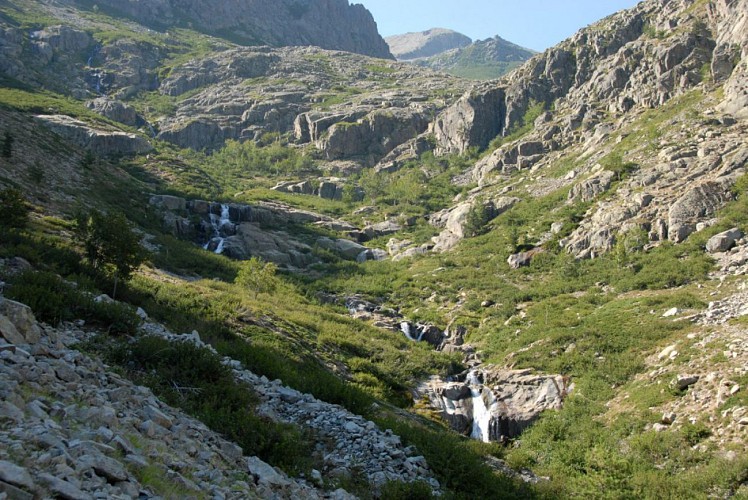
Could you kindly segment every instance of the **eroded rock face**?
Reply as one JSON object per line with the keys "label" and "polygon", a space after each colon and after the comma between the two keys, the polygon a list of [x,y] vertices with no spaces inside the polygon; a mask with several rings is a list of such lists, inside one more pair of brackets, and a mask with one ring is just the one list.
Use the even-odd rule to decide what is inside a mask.
{"label": "eroded rock face", "polygon": [[437,118],[434,128],[434,133],[438,143],[437,151],[444,153],[463,153],[472,147],[485,148],[492,139],[502,133],[506,119],[506,89],[486,87],[471,91],[446,110]]}
{"label": "eroded rock face", "polygon": [[730,190],[731,185],[728,180],[721,181],[706,182],[689,190],[670,207],[668,222],[668,238],[677,243],[683,241],[696,230],[696,223],[708,216],[712,215],[729,200],[733,199],[733,195]]}
{"label": "eroded rock face", "polygon": [[136,127],[143,123],[143,119],[139,117],[136,110],[130,106],[119,101],[106,98],[98,98],[86,103],[87,107],[104,116],[114,121],[131,126]]}
{"label": "eroded rock face", "polygon": [[65,115],[37,115],[37,119],[54,132],[84,148],[88,149],[97,154],[103,155],[122,154],[142,154],[152,150],[152,146],[145,138],[135,134],[114,130],[105,130],[94,128],[81,121]]}
{"label": "eroded rock face", "polygon": [[468,235],[465,232],[469,222],[469,215],[477,203],[483,203],[486,217],[485,222],[497,217],[511,208],[520,201],[519,198],[509,197],[500,197],[494,200],[482,201],[475,199],[464,202],[459,204],[454,207],[432,215],[430,219],[431,224],[437,227],[443,227],[444,229],[438,236],[434,238],[434,251],[446,251],[452,248]]}
{"label": "eroded rock face", "polygon": [[533,423],[544,410],[560,409],[569,390],[568,380],[561,376],[535,374],[530,370],[510,370],[491,365],[485,365],[459,376],[453,381],[444,381],[437,377],[433,378],[421,387],[420,391],[455,431],[486,441],[503,441],[517,437]]}
{"label": "eroded rock face", "polygon": [[426,58],[451,50],[467,46],[472,43],[472,39],[462,34],[449,29],[439,28],[434,28],[422,32],[402,34],[403,35],[396,35],[385,38],[392,54],[399,60],[410,60],[422,58]]}
{"label": "eroded rock face", "polygon": [[160,0],[145,2],[134,0],[102,0],[100,5],[125,14],[148,26],[167,27],[188,21],[199,29],[215,34],[230,33],[232,38],[248,44],[263,44],[275,46],[297,46],[312,45],[328,49],[346,51],[382,58],[393,58],[386,43],[378,33],[373,17],[362,5],[351,5],[345,0],[317,0],[302,2],[294,0],[281,0],[274,2],[266,2],[262,0],[210,0]]}

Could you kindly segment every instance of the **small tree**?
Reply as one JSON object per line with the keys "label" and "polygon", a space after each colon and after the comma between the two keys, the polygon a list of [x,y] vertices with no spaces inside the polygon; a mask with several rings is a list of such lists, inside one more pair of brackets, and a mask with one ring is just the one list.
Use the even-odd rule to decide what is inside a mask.
{"label": "small tree", "polygon": [[11,158],[13,150],[13,145],[15,138],[11,132],[7,131],[4,134],[2,147],[0,152],[4,158]]}
{"label": "small tree", "polygon": [[384,174],[378,173],[373,169],[366,169],[361,175],[359,179],[359,185],[363,188],[365,195],[369,197],[372,203],[375,203],[377,199],[385,193],[389,185],[389,180]]}
{"label": "small tree", "polygon": [[274,263],[266,263],[256,257],[253,257],[248,260],[243,262],[235,279],[235,283],[244,287],[253,292],[253,296],[256,300],[258,293],[272,293],[277,288],[278,282],[276,277],[277,267]]}
{"label": "small tree", "polygon": [[488,231],[487,225],[492,218],[492,207],[481,200],[477,200],[473,205],[467,215],[463,229],[464,235],[467,237],[473,237],[481,235]]}
{"label": "small tree", "polygon": [[122,213],[117,213],[108,215],[94,209],[87,213],[80,213],[77,217],[77,235],[84,246],[88,262],[95,271],[104,275],[111,275],[114,280],[112,299],[116,297],[117,286],[120,279],[127,280],[135,269],[144,261],[145,257],[144,251],[140,244],[138,235],[134,233],[126,217]]}
{"label": "small tree", "polygon": [[8,228],[21,228],[25,226],[28,220],[30,208],[23,195],[19,190],[10,188],[0,191],[0,226]]}

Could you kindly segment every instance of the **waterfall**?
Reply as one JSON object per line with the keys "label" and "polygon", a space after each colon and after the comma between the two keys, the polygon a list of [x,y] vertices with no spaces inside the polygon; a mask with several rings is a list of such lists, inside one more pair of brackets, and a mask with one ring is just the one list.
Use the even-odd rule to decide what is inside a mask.
{"label": "waterfall", "polygon": [[210,222],[213,229],[214,235],[203,247],[204,249],[208,250],[213,241],[217,241],[217,245],[214,253],[219,254],[223,253],[225,240],[221,234],[224,226],[230,224],[229,206],[226,204],[221,204],[221,216],[210,213]]}
{"label": "waterfall", "polygon": [[404,321],[400,323],[401,332],[402,331],[408,339],[412,341],[416,341],[416,339],[412,336],[411,331],[411,326],[409,322]]}
{"label": "waterfall", "polygon": [[[473,415],[471,438],[481,440],[485,442],[490,442],[490,428],[491,412],[489,407],[487,407],[483,398],[483,386],[478,379],[475,370],[468,372],[466,381],[470,388],[472,397]],[[489,399],[493,399],[489,390]]]}

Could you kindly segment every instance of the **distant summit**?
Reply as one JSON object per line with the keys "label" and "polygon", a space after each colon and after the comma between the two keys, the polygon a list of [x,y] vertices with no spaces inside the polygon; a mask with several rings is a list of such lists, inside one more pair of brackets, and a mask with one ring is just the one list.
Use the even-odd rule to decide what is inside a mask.
{"label": "distant summit", "polygon": [[450,50],[457,49],[468,46],[472,43],[472,39],[460,33],[444,28],[434,28],[426,31],[397,35],[385,38],[386,43],[388,44],[391,52],[398,60],[407,61],[423,58],[428,58]]}
{"label": "distant summit", "polygon": [[515,68],[521,65],[537,53],[533,51],[517,45],[498,36],[481,41],[477,41],[467,46],[443,52],[427,59],[417,61],[417,64],[434,69],[447,72],[456,76],[480,80],[498,78]]}
{"label": "distant summit", "polygon": [[426,31],[392,36],[385,38],[391,52],[398,60],[415,63],[421,66],[466,78],[482,80],[495,79],[524,63],[536,53],[531,50],[517,45],[497,36],[485,40],[473,42],[469,37],[455,31],[443,28],[434,28]]}

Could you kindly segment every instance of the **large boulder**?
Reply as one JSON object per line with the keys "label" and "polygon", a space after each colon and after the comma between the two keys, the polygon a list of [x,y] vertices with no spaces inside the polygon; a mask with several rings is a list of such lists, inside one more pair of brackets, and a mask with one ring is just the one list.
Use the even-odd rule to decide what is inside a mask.
{"label": "large boulder", "polygon": [[434,133],[438,144],[437,152],[442,154],[453,153],[462,154],[472,147],[484,148],[503,131],[503,125],[506,115],[505,92],[504,88],[492,88],[474,90],[467,93],[454,104],[439,115],[434,126]]}
{"label": "large boulder", "polygon": [[572,202],[582,201],[583,202],[591,201],[608,190],[615,178],[615,172],[604,170],[584,181],[574,186],[569,192],[568,199]]}
{"label": "large boulder", "polygon": [[86,106],[101,115],[112,120],[129,126],[136,127],[143,122],[135,109],[128,105],[119,101],[102,97],[87,102]]}
{"label": "large boulder", "polygon": [[714,214],[727,202],[734,198],[730,188],[732,183],[726,180],[705,182],[689,190],[670,207],[668,215],[668,238],[672,241],[677,243],[683,241],[696,230],[696,224],[705,218]]}
{"label": "large boulder", "polygon": [[743,237],[743,232],[737,228],[732,228],[732,229],[725,231],[714,236],[707,241],[706,246],[707,252],[712,253],[725,252],[733,248],[738,240]]}
{"label": "large boulder", "polygon": [[474,200],[463,202],[450,209],[432,215],[430,219],[431,224],[445,229],[434,239],[434,251],[441,252],[449,250],[467,236],[466,229],[469,223],[470,213],[478,203],[484,203],[485,222],[492,220],[513,207],[521,199],[503,196],[493,200],[484,201]]}
{"label": "large boulder", "polygon": [[7,299],[0,297],[0,335],[12,344],[34,344],[38,342],[41,336],[41,330],[38,325],[33,313],[29,307],[23,304]]}

